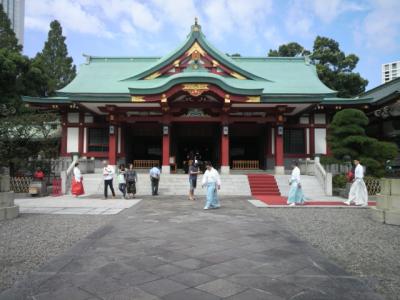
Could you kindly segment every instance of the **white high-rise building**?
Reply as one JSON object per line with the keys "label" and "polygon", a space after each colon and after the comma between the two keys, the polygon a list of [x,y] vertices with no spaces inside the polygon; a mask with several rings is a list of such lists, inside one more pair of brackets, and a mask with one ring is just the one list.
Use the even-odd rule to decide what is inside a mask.
{"label": "white high-rise building", "polygon": [[19,44],[23,45],[24,43],[24,27],[25,5],[25,0],[0,0],[0,4],[2,4],[6,14],[7,14],[11,22],[11,25],[15,33],[18,40]]}
{"label": "white high-rise building", "polygon": [[394,79],[400,77],[400,61],[396,61],[390,63],[382,64],[382,83],[385,83]]}

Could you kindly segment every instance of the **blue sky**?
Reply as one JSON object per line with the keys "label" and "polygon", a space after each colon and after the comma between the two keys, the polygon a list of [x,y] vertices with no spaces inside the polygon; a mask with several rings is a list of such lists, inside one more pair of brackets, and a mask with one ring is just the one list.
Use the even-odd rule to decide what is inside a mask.
{"label": "blue sky", "polygon": [[356,71],[369,81],[368,89],[375,87],[381,83],[381,64],[400,60],[400,0],[202,0],[35,0],[26,0],[24,53],[31,57],[42,49],[47,36],[50,21],[57,18],[62,24],[69,52],[78,66],[85,61],[81,53],[96,55],[119,56],[162,56],[173,50],[184,40],[197,15],[205,35],[217,48],[226,53],[239,53],[243,56],[265,56],[270,48],[275,49],[279,44],[295,41],[311,50],[315,36],[320,35],[336,39],[346,54],[353,53],[359,56],[360,60]]}

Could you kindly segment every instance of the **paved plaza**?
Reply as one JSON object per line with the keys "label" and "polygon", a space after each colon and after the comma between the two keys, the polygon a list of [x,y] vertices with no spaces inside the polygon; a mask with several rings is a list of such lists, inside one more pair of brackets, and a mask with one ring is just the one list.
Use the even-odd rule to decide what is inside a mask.
{"label": "paved plaza", "polygon": [[191,202],[182,197],[144,198],[140,203],[114,216],[111,222],[89,235],[63,254],[55,258],[0,295],[0,299],[186,299],[374,299],[383,299],[369,288],[362,279],[349,274],[322,255],[316,250],[279,224],[275,218],[267,218],[263,210],[257,209],[241,197],[222,199],[223,208],[215,210],[204,211],[202,201]]}

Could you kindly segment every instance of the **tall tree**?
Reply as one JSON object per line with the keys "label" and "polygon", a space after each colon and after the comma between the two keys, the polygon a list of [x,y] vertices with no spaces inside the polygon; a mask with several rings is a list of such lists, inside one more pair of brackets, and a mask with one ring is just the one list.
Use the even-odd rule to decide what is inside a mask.
{"label": "tall tree", "polygon": [[317,36],[314,42],[312,57],[313,60],[317,62],[317,69],[320,79],[329,87],[338,91],[338,97],[350,97],[355,96],[363,92],[369,81],[363,78],[362,78],[360,74],[353,72],[359,60],[358,56],[351,54],[347,55],[342,51],[340,50],[339,43],[332,39],[325,37]]}
{"label": "tall tree", "polygon": [[0,103],[2,114],[11,111],[15,111],[20,105],[20,98],[19,96],[22,92],[23,88],[22,80],[24,71],[28,68],[29,60],[21,54],[22,47],[18,43],[17,39],[14,32],[11,28],[11,23],[4,11],[3,7],[0,3]]}
{"label": "tall tree", "polygon": [[48,39],[45,43],[43,50],[37,54],[34,60],[38,67],[39,67],[45,72],[48,81],[47,86],[45,89],[45,93],[47,96],[51,96],[55,94],[56,90],[61,89],[71,82],[76,75],[76,67],[73,63],[72,57],[69,57],[67,47],[65,43],[65,38],[62,34],[62,28],[60,24],[56,19],[50,23],[50,30],[48,34]]}
{"label": "tall tree", "polygon": [[369,120],[365,113],[356,109],[345,109],[336,113],[329,127],[327,139],[330,147],[335,158],[342,160],[348,155],[351,159],[361,159],[362,163],[367,166],[367,172],[371,175],[379,177],[383,176],[385,171],[385,161],[394,159],[397,155],[397,144],[380,141],[374,138],[367,136],[365,129],[369,122]]}
{"label": "tall tree", "polygon": [[270,57],[293,57],[301,55],[309,55],[311,51],[306,50],[304,47],[299,44],[295,42],[290,42],[290,43],[282,45],[279,46],[278,50],[274,50],[270,49],[268,55]]}
{"label": "tall tree", "polygon": [[310,55],[316,65],[317,69],[318,75],[322,82],[330,88],[337,91],[339,97],[353,97],[363,92],[368,82],[367,80],[361,77],[359,73],[353,72],[359,60],[359,58],[354,54],[345,55],[343,51],[340,50],[339,43],[332,39],[325,37],[317,36],[314,42],[312,53],[299,44],[294,42],[279,46],[278,50],[270,50],[267,56],[276,56],[291,57],[299,55]]}

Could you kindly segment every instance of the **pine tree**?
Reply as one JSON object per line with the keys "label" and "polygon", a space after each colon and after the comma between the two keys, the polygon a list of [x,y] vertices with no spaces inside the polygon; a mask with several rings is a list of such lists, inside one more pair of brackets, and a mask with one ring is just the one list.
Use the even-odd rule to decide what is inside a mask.
{"label": "pine tree", "polygon": [[345,109],[336,113],[329,127],[327,139],[334,157],[340,160],[344,160],[346,156],[352,159],[357,159],[361,160],[362,164],[367,166],[367,173],[374,176],[380,177],[384,175],[385,161],[394,159],[397,155],[398,150],[396,144],[387,142],[380,141],[374,138],[367,136],[365,129],[369,122],[368,118],[362,110],[352,109]]}
{"label": "pine tree", "polygon": [[62,34],[62,28],[60,24],[56,19],[50,23],[50,30],[48,34],[48,40],[46,41],[42,52],[37,54],[34,60],[36,64],[41,66],[47,77],[47,87],[45,92],[47,96],[51,96],[55,94],[56,91],[64,87],[73,80],[76,75],[76,67],[73,63],[72,57],[69,57],[67,47],[65,43],[65,38]]}

